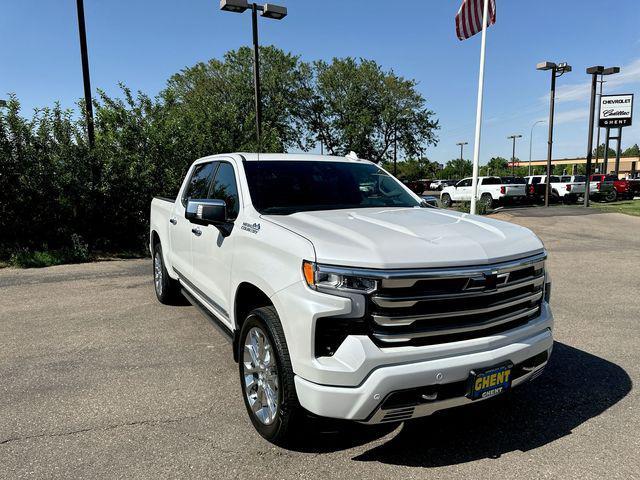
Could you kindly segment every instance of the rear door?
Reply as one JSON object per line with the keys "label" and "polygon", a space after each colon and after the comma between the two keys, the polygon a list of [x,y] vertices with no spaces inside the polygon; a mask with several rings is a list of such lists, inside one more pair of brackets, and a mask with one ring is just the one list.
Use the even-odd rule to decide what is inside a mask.
{"label": "rear door", "polygon": [[[212,225],[198,227],[201,233],[192,237],[192,249],[193,261],[192,280],[194,284],[200,291],[203,298],[211,308],[231,326],[229,313],[231,308],[230,295],[231,270],[233,261],[233,246],[239,228],[236,224],[232,229],[230,235],[225,237],[218,228]],[[235,222],[239,214],[240,206],[239,190],[237,182],[238,175],[233,164],[228,161],[220,161],[206,198],[226,200],[227,208],[227,214],[230,221]]]}
{"label": "rear door", "polygon": [[205,162],[194,165],[190,173],[189,180],[182,194],[181,198],[177,199],[174,205],[174,210],[170,220],[169,230],[171,239],[171,261],[174,268],[179,275],[183,275],[188,277],[191,273],[192,264],[191,241],[193,224],[185,218],[185,211],[188,198],[199,198],[207,192],[211,181],[214,168],[213,162]]}

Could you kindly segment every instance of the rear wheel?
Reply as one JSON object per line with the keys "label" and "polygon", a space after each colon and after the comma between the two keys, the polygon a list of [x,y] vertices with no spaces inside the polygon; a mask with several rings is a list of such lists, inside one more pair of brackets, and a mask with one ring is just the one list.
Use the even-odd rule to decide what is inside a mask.
{"label": "rear wheel", "polygon": [[441,201],[442,207],[447,208],[449,208],[452,204],[452,200],[450,195],[446,193],[445,193],[441,195]]}
{"label": "rear wheel", "polygon": [[250,312],[243,324],[238,345],[239,371],[245,405],[252,423],[260,435],[272,443],[285,446],[294,435],[302,411],[295,391],[293,371],[283,331],[275,307],[269,306],[255,309]]}
{"label": "rear wheel", "polygon": [[480,198],[480,202],[485,205],[486,208],[490,208],[492,207],[494,202],[493,201],[492,195],[489,193],[483,193]]}
{"label": "rear wheel", "polygon": [[161,244],[159,243],[154,246],[153,266],[154,284],[156,295],[161,304],[174,305],[179,303],[180,293],[180,286],[178,281],[171,278],[167,271],[164,263]]}

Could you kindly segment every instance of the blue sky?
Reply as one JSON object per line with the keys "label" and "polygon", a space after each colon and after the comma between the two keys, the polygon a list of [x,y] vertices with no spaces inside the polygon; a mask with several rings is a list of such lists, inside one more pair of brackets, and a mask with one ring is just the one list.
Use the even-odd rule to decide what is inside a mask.
{"label": "blue sky", "polygon": [[[619,65],[623,72],[605,84],[605,93],[640,93],[640,6],[637,0],[543,0],[529,1],[497,0],[497,22],[488,32],[483,133],[481,164],[491,156],[511,157],[510,134],[523,134],[516,151],[519,158],[528,159],[530,127],[537,120],[547,118],[549,73],[535,71],[535,64],[540,60],[568,61],[575,70],[558,79],[554,157],[572,157],[586,154],[588,91],[587,65]],[[260,19],[261,43],[276,45],[309,60],[348,56],[370,58],[408,78],[414,78],[441,123],[439,146],[426,150],[430,159],[443,162],[459,155],[458,141],[469,141],[465,157],[470,158],[474,128],[480,35],[460,43],[455,36],[454,19],[460,0],[425,0],[409,2],[349,0],[280,0],[289,10],[289,16],[282,21]],[[218,0],[193,0],[181,2],[173,0],[85,0],[92,85],[116,94],[118,81],[153,95],[162,89],[167,78],[179,69],[250,43],[250,14],[238,15],[218,11]],[[74,0],[4,0],[0,26],[0,94],[16,92],[28,114],[33,107],[51,105],[56,99],[69,108],[83,93],[75,5]],[[534,130],[533,159],[546,157],[546,123]],[[640,114],[636,105],[636,123],[623,132],[623,147],[640,142]]]}

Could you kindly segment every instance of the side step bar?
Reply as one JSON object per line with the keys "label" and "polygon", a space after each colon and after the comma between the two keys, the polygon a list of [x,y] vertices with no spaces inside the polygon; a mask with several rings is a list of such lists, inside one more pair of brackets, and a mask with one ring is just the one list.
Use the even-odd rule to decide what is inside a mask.
{"label": "side step bar", "polygon": [[184,288],[182,288],[181,291],[182,295],[208,320],[212,323],[215,328],[222,334],[224,338],[230,342],[234,348],[234,359],[236,355],[235,349],[236,341],[235,334],[214,315]]}

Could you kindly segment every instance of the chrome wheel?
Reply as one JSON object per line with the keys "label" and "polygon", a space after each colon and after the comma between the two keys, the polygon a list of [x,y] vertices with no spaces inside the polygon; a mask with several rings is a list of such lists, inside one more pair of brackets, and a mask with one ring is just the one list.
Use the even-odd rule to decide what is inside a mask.
{"label": "chrome wheel", "polygon": [[162,274],[163,276],[162,267],[162,260],[159,252],[156,252],[154,256],[154,282],[156,291],[159,296],[163,295],[162,294]]}
{"label": "chrome wheel", "polygon": [[272,345],[264,331],[258,327],[253,327],[247,334],[244,340],[243,359],[243,377],[245,394],[252,412],[261,423],[269,425],[275,420],[278,409],[278,380],[277,367]]}

